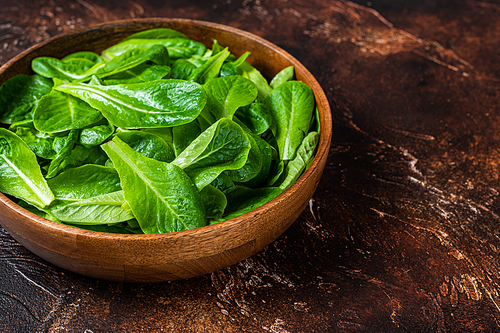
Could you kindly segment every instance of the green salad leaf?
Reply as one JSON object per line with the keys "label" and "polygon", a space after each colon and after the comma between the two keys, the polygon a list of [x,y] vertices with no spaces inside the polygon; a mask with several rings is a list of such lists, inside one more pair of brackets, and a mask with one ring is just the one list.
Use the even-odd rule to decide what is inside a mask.
{"label": "green salad leaf", "polygon": [[184,171],[176,165],[158,161],[146,157],[137,152],[117,137],[102,146],[112,161],[119,174],[125,198],[144,233],[158,233],[180,231],[200,227],[206,224],[205,208],[199,192],[194,183]]}
{"label": "green salad leaf", "polygon": [[0,88],[0,122],[7,124],[11,124],[14,122],[32,118],[32,114],[30,112],[41,97],[51,92],[53,84],[52,80],[39,75],[28,75],[22,74],[13,77],[6,81]]}
{"label": "green salad leaf", "polygon": [[203,44],[183,37],[171,38],[172,37],[164,38],[143,38],[138,38],[130,36],[130,37],[119,43],[103,51],[103,55],[109,58],[114,58],[130,50],[139,49],[147,49],[155,45],[162,45],[167,49],[171,59],[185,58],[189,58],[195,55],[202,56],[206,50],[206,46]]}
{"label": "green salad leaf", "polygon": [[96,125],[88,128],[81,129],[78,143],[85,147],[85,148],[89,148],[100,145],[102,143],[112,135],[115,131],[115,127],[109,124],[104,124],[100,125]]}
{"label": "green salad leaf", "polygon": [[284,169],[284,173],[285,177],[279,186],[280,188],[285,189],[291,186],[299,177],[311,162],[314,157],[315,150],[319,140],[319,134],[316,132],[311,132],[304,138],[302,142],[297,151],[295,158],[288,163]]}
{"label": "green salad leaf", "polygon": [[154,134],[146,132],[138,131],[124,131],[116,134],[119,138],[129,145],[130,147],[144,156],[160,161],[165,162],[170,162],[175,159],[175,153],[169,144],[164,140],[160,137]]}
{"label": "green salad leaf", "polygon": [[310,123],[314,109],[314,96],[311,88],[302,82],[296,81],[290,81],[281,84],[269,94],[265,101],[273,119],[273,133],[276,138],[282,160],[289,160],[293,158],[298,147],[309,130]]}
{"label": "green salad leaf", "polygon": [[280,71],[271,81],[269,85],[274,89],[276,88],[283,83],[292,80],[292,79],[294,75],[294,68],[293,66],[289,66]]}
{"label": "green salad leaf", "polygon": [[33,119],[34,126],[38,131],[46,133],[56,133],[74,129],[80,129],[88,126],[100,121],[103,117],[100,111],[93,108],[87,103],[80,99],[56,90],[54,90],[41,98],[34,110]]}
{"label": "green salad leaf", "polygon": [[158,28],[154,29],[151,29],[139,32],[131,35],[124,39],[123,41],[138,39],[150,39],[154,40],[161,39],[165,39],[180,38],[189,39],[186,35],[172,29],[166,28]]}
{"label": "green salad leaf", "polygon": [[126,211],[121,207],[124,202],[124,196],[122,190],[114,192],[102,194],[94,197],[73,201],[56,201],[47,209],[50,214],[59,220],[73,224],[82,224],[89,225],[110,224],[122,222],[135,218],[131,212]]}
{"label": "green salad leaf", "polygon": [[96,109],[100,111],[109,122],[115,126],[127,128],[168,127],[187,123],[195,119],[206,104],[206,96],[201,86],[197,83],[171,79],[133,84],[126,84],[106,86],[78,83],[66,84],[55,87],[55,89],[72,95],[83,100]]}
{"label": "green salad leaf", "polygon": [[117,171],[113,168],[90,164],[77,167],[71,168],[61,173],[57,176],[47,180],[47,182],[53,193],[56,199],[66,201],[75,201],[83,199],[88,199],[102,194],[116,192],[121,190],[120,180]]}
{"label": "green salad leaf", "polygon": [[205,206],[206,210],[206,215],[208,220],[216,220],[222,218],[225,209],[227,205],[227,199],[225,195],[222,191],[211,185],[207,185],[200,191],[201,197]]}
{"label": "green salad leaf", "polygon": [[260,100],[264,100],[267,96],[273,89],[270,86],[267,81],[261,73],[254,67],[244,60],[238,67],[238,69],[242,76],[252,81],[256,86],[258,90],[258,95]]}
{"label": "green salad leaf", "polygon": [[0,166],[0,191],[19,199],[19,205],[44,218],[78,228],[101,232],[131,234],[147,234],[183,231],[225,221],[246,213],[272,200],[295,183],[313,161],[319,140],[320,119],[311,87],[294,79],[294,66],[284,68],[269,81],[253,64],[250,52],[232,54],[230,44],[227,48],[214,39],[209,50],[202,42],[192,40],[182,33],[167,27],[136,32],[99,54],[89,51],[74,52],[60,59],[46,56],[33,59],[31,65],[35,74],[13,76],[0,87]]}
{"label": "green salad leaf", "polygon": [[146,49],[130,49],[109,61],[95,73],[99,78],[108,77],[131,69],[147,62],[151,62],[157,65],[164,66],[169,65],[169,55],[167,49],[161,45],[153,45]]}
{"label": "green salad leaf", "polygon": [[251,145],[250,140],[241,127],[231,120],[226,118],[222,118],[211,126],[197,137],[182,153],[180,153],[172,163],[183,169],[193,180],[200,190],[217,178],[223,171],[230,170],[237,170],[241,168],[246,164]]}
{"label": "green salad leaf", "polygon": [[47,206],[54,200],[54,196],[46,181],[43,177],[35,155],[30,149],[24,141],[15,134],[3,128],[0,128],[0,191],[14,196],[39,207],[43,207]]}
{"label": "green salad leaf", "polygon": [[28,146],[36,155],[42,158],[47,159],[52,159],[56,157],[56,153],[53,148],[53,144],[54,138],[47,133],[40,132],[33,128],[21,127],[16,127],[15,132]]}
{"label": "green salad leaf", "polygon": [[207,94],[207,109],[214,115],[216,119],[225,118],[229,118],[231,119],[238,108],[251,104],[257,96],[258,92],[256,87],[251,81],[240,76],[235,75],[233,76],[221,77],[215,78],[207,82],[204,87]]}
{"label": "green salad leaf", "polygon": [[79,81],[87,78],[98,71],[105,66],[105,62],[100,62],[94,63],[92,67],[88,67],[89,62],[85,61],[81,61],[77,62],[73,61],[65,61],[50,57],[38,57],[33,60],[32,65],[32,70],[43,77],[59,79],[65,81]]}
{"label": "green salad leaf", "polygon": [[205,62],[200,66],[198,67],[189,75],[188,80],[197,82],[203,84],[209,80],[218,76],[221,68],[224,62],[230,54],[228,48],[225,49],[216,54],[211,57]]}

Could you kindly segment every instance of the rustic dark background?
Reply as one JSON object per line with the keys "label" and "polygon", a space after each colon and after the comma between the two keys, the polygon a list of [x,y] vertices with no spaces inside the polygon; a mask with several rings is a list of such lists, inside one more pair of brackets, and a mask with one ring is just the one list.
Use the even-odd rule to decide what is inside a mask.
{"label": "rustic dark background", "polygon": [[326,172],[310,206],[281,238],[256,255],[222,271],[193,279],[159,284],[121,284],[85,278],[50,265],[28,252],[0,227],[0,332],[291,332],[500,332],[500,227],[500,144],[500,3],[492,1],[446,1],[374,0],[370,1],[294,0],[220,0],[216,1],[90,0],[0,0],[0,64],[5,62],[28,47],[55,35],[112,20],[146,17],[192,18],[225,24],[255,33],[282,47],[301,61],[317,78],[330,100],[335,126]]}

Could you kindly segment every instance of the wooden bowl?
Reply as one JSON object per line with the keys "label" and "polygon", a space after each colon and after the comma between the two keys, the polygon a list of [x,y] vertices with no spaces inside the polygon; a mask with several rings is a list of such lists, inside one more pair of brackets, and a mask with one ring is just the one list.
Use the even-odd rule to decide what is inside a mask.
{"label": "wooden bowl", "polygon": [[331,114],[326,96],[317,81],[299,61],[277,46],[253,34],[219,24],[182,19],[165,19],[158,18],[112,22],[82,31],[54,37],[23,52],[0,68],[0,84],[18,74],[31,74],[31,59],[42,56],[50,56],[58,58],[77,51],[93,51],[98,53],[133,33],[148,29],[163,27],[175,29],[211,47],[213,39],[226,46],[237,56],[247,51],[252,52],[248,61],[262,72],[267,79],[271,78],[282,69],[291,65],[295,66],[296,78],[313,88],[320,117],[321,135],[318,152],[312,164],[296,183],[278,197],[257,209],[238,217],[220,223],[191,230],[164,234],[142,235],[128,235],[110,234],[79,229],[44,219],[25,210],[0,193],[0,223],[15,239],[35,254],[56,265],[71,271],[95,278],[127,282],[154,282],[189,278],[212,272],[234,264],[256,253],[279,237],[299,216],[312,196],[319,182],[327,160],[332,130]]}

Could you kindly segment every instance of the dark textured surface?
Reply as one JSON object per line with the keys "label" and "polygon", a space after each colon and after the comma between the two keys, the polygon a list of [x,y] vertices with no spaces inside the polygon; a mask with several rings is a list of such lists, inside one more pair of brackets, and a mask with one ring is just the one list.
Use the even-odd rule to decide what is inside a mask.
{"label": "dark textured surface", "polygon": [[152,16],[190,18],[226,24],[260,35],[290,52],[314,74],[329,97],[335,122],[334,136],[327,170],[310,206],[280,239],[255,256],[219,272],[188,280],[159,284],[124,284],[93,280],[54,267],[36,258],[0,229],[0,332],[259,332],[500,332],[500,264],[497,258],[500,247],[500,186],[499,182],[500,154],[498,127],[500,123],[500,5],[491,1],[441,1],[425,2],[382,0],[349,2],[312,0],[136,1],[48,1],[0,1],[0,60],[2,64],[29,46],[60,33],[111,20]]}

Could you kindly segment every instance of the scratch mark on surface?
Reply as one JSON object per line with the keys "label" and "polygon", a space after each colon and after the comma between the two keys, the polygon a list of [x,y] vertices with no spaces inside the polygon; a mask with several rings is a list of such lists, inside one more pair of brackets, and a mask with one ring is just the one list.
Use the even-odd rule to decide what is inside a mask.
{"label": "scratch mark on surface", "polygon": [[[500,307],[499,305],[493,296],[492,293],[489,292],[487,288],[484,288],[487,294],[489,299],[492,301],[496,308],[499,313],[500,311]],[[497,324],[500,328],[500,323],[497,322]]]}
{"label": "scratch mark on surface", "polygon": [[42,290],[55,298],[57,298],[60,296],[53,293],[38,283],[31,279],[19,270],[16,268],[13,269],[25,279],[33,285],[38,288]]}
{"label": "scratch mark on surface", "polygon": [[339,320],[337,323],[337,327],[341,329],[352,331],[350,330],[358,330],[365,329],[366,327],[358,323],[353,322],[344,320]]}
{"label": "scratch mark on surface", "polygon": [[436,139],[434,136],[425,134],[417,133],[409,131],[398,129],[386,126],[385,128],[389,130],[403,135],[408,137],[426,141],[435,141]]}
{"label": "scratch mark on surface", "polygon": [[373,211],[377,213],[380,217],[384,217],[388,215],[388,214],[378,210],[374,208],[369,208]]}
{"label": "scratch mark on surface", "polygon": [[30,307],[29,307],[23,302],[19,299],[18,300],[17,296],[2,292],[0,292],[0,295],[2,295],[13,300],[18,304],[22,306],[33,318],[39,322],[43,322],[43,321],[36,313],[32,311]]}
{"label": "scratch mark on surface", "polygon": [[466,294],[472,299],[478,302],[481,298],[481,293],[478,289],[475,281],[476,279],[471,277],[469,274],[463,274],[462,277],[462,285],[464,289]]}
{"label": "scratch mark on surface", "polygon": [[96,10],[97,9],[86,1],[84,0],[77,0],[78,4],[79,3],[86,8],[92,12],[96,17],[100,17],[100,13]]}
{"label": "scratch mark on surface", "polygon": [[351,6],[360,10],[365,11],[376,17],[384,24],[388,27],[390,28],[394,28],[394,25],[385,18],[377,11],[375,9],[362,6],[352,2],[348,2],[350,6]]}
{"label": "scratch mark on surface", "polygon": [[[416,164],[418,163],[418,159],[416,157],[409,153],[407,149],[400,148],[401,151],[404,157],[408,159],[408,163],[411,171],[425,180],[425,178],[423,174],[416,168]],[[420,182],[423,183],[425,182]]]}
{"label": "scratch mark on surface", "polygon": [[300,312],[308,312],[310,308],[307,303],[303,302],[294,302],[294,309]]}
{"label": "scratch mark on surface", "polygon": [[[248,304],[247,298],[255,294],[253,291],[261,288],[269,288],[274,285],[266,281],[266,277],[271,278],[273,281],[291,288],[294,287],[294,283],[286,277],[276,270],[277,266],[274,262],[272,265],[267,262],[264,256],[258,254],[242,261],[234,266],[225,269],[211,274],[212,287],[215,288],[218,300],[226,304],[230,311],[231,306],[238,314],[242,314],[248,318],[251,314],[251,310]],[[228,311],[228,308],[224,308],[220,311]]]}
{"label": "scratch mark on surface", "polygon": [[[308,36],[325,38],[332,43],[349,42],[359,47],[362,52],[377,54],[384,56],[404,52],[411,52],[432,62],[456,72],[463,72],[475,69],[471,64],[456,54],[453,50],[447,49],[437,42],[424,40],[406,31],[396,28],[376,10],[346,1],[334,1],[326,6],[323,22],[304,32]],[[368,25],[371,29],[365,29]]]}
{"label": "scratch mark on surface", "polygon": [[440,291],[442,296],[444,297],[447,296],[448,292],[448,284],[445,282],[443,282],[439,288]]}
{"label": "scratch mark on surface", "polygon": [[452,307],[457,307],[458,305],[459,300],[457,291],[453,283],[451,283],[451,288],[450,299]]}
{"label": "scratch mark on surface", "polygon": [[492,3],[484,2],[481,1],[477,2],[477,4],[482,7],[496,10],[500,10],[500,6],[496,4]]}
{"label": "scratch mark on surface", "polygon": [[401,309],[402,308],[400,302],[396,299],[391,298],[387,292],[378,286],[382,291],[389,299],[391,303],[391,308],[392,310],[390,316],[392,324],[393,323],[398,327],[400,327],[399,323],[396,321],[397,315],[397,311]]}
{"label": "scratch mark on surface", "polygon": [[317,219],[315,215],[313,210],[314,200],[312,197],[309,201],[308,205],[312,216],[313,216],[314,220],[318,220]]}
{"label": "scratch mark on surface", "polygon": [[133,1],[128,2],[133,5],[139,12],[138,13],[139,16],[142,16],[145,12],[144,8],[139,4]]}
{"label": "scratch mark on surface", "polygon": [[[441,307],[436,299],[433,295],[434,294],[430,293],[430,298],[433,303],[435,309],[436,317],[437,328],[437,332],[447,332],[444,320],[444,314]],[[439,297],[439,293],[437,296]]]}
{"label": "scratch mark on surface", "polygon": [[286,324],[284,320],[277,318],[274,323],[270,328],[270,331],[276,333],[291,333],[283,327]]}
{"label": "scratch mark on surface", "polygon": [[[80,308],[89,308],[89,304],[95,304],[92,298],[93,295],[88,291],[82,291],[74,295],[71,302],[65,302],[64,304],[56,313],[54,320],[51,321],[50,325],[47,329],[47,332],[66,332],[67,328],[66,326],[70,325],[72,321],[78,314]],[[109,314],[109,308],[108,311],[104,310]],[[109,301],[105,303],[109,305]],[[103,310],[101,307],[101,311]]]}
{"label": "scratch mark on surface", "polygon": [[463,293],[464,291],[462,284],[461,284],[459,279],[458,278],[454,276],[453,279],[453,283],[456,288],[457,288],[458,292]]}
{"label": "scratch mark on surface", "polygon": [[457,249],[456,248],[452,248],[449,253],[450,254],[457,260],[461,260],[465,259],[464,255]]}

